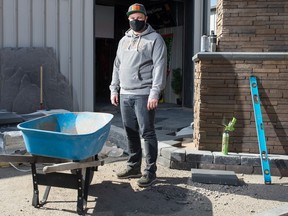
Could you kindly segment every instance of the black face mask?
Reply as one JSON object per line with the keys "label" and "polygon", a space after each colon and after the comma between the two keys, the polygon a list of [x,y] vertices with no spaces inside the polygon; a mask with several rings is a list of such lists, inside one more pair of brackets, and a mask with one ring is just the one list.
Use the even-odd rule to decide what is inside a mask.
{"label": "black face mask", "polygon": [[143,30],[146,24],[144,20],[142,21],[136,20],[132,20],[130,21],[129,22],[130,26],[135,32],[139,32],[139,31]]}

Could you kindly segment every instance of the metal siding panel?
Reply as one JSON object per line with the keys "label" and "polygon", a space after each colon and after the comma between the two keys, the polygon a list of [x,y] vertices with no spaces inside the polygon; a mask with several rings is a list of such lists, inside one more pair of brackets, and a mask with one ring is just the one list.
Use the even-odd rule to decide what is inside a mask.
{"label": "metal siding panel", "polygon": [[193,53],[196,53],[200,51],[200,45],[199,41],[201,41],[201,38],[203,30],[202,25],[203,27],[203,19],[202,21],[203,13],[203,7],[202,2],[195,1],[195,9],[193,14],[194,14],[194,48]]}
{"label": "metal siding panel", "polygon": [[72,48],[71,52],[72,60],[72,84],[74,88],[78,90],[74,93],[77,95],[77,100],[79,101],[73,101],[76,103],[78,102],[80,105],[80,110],[84,109],[83,108],[83,95],[82,86],[84,85],[83,80],[83,74],[84,76],[83,69],[83,16],[84,18],[83,9],[83,4],[84,4],[82,0],[73,0],[72,3],[72,20],[71,25],[72,23],[71,36]]}
{"label": "metal siding panel", "polygon": [[[58,0],[48,0],[50,1],[46,1],[46,42],[45,42],[47,47],[53,47],[55,50],[56,52],[58,49]],[[57,53],[57,58],[58,56],[58,52],[55,53]]]}
{"label": "metal siding panel", "polygon": [[71,39],[70,24],[70,17],[71,19],[70,10],[70,1],[64,0],[59,0],[59,18],[58,23],[59,21],[58,35],[58,39],[59,47],[58,52],[60,61],[60,71],[69,81],[70,84],[72,80],[70,72],[71,63],[70,54]]}
{"label": "metal siding panel", "polygon": [[45,23],[45,15],[44,0],[38,1],[40,0],[32,0],[32,46],[37,47],[41,47],[45,46],[45,27],[44,29]]}
{"label": "metal siding panel", "polygon": [[27,47],[31,46],[31,3],[30,5],[31,1],[29,0],[22,0],[18,1],[18,46],[21,47]]}
{"label": "metal siding panel", "polygon": [[3,0],[0,0],[0,48],[4,47],[3,46]]}
{"label": "metal siding panel", "polygon": [[17,43],[17,28],[16,9],[16,0],[3,0],[3,46],[8,47],[16,47]]}
{"label": "metal siding panel", "polygon": [[[35,46],[45,47],[46,46],[53,47],[56,53],[58,59],[60,71],[68,80],[73,86],[73,97],[74,103],[73,110],[78,111],[93,111],[94,107],[94,94],[93,90],[94,80],[94,37],[93,33],[94,13],[94,0],[17,0],[0,0],[0,24],[4,23],[0,28],[0,47],[4,46],[17,47],[17,28],[19,31],[18,39],[19,45],[24,47]],[[17,14],[17,6],[19,10]]]}
{"label": "metal siding panel", "polygon": [[84,88],[83,92],[84,102],[83,106],[84,106],[83,110],[90,111],[94,111],[94,87],[93,89],[94,83],[94,34],[93,30],[94,22],[94,0],[86,0],[84,6],[84,12],[85,16],[84,17],[84,42],[83,40],[84,46],[84,68],[83,73],[84,71],[83,88]]}

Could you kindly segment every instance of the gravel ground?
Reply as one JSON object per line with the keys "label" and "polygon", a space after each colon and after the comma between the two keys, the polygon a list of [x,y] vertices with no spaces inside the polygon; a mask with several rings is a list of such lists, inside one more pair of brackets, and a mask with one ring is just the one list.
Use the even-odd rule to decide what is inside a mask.
{"label": "gravel ground", "polygon": [[[211,184],[202,184],[190,181],[191,171],[174,170],[163,167],[159,165],[157,174],[158,180],[153,186],[146,188],[139,188],[136,183],[137,179],[121,180],[117,179],[116,173],[125,167],[125,161],[106,164],[101,166],[95,174],[89,189],[89,192],[86,215],[114,216],[149,215],[163,215],[180,216],[193,215],[210,216],[214,215],[218,216],[235,215],[257,215],[285,204],[288,200],[288,177],[281,178],[272,176],[272,185],[267,185],[263,184],[263,175],[236,175],[246,183],[242,186],[230,186]],[[30,172],[26,173],[18,171],[11,167],[0,168],[0,211],[2,216],[15,216],[22,215],[26,216],[35,215],[47,216],[54,215],[77,215],[76,208],[76,201],[77,191],[70,189],[52,187],[48,198],[48,202],[41,208],[34,208],[31,203],[33,190],[31,176]],[[45,187],[40,185],[40,197],[42,197]],[[29,169],[29,166],[22,166],[21,169]]]}

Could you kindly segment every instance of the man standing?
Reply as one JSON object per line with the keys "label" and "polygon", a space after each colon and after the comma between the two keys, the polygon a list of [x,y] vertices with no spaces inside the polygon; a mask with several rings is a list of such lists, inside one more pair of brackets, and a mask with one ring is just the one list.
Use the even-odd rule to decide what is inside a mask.
{"label": "man standing", "polygon": [[[116,106],[119,104],[119,97],[118,93],[120,89],[120,107],[122,118],[124,128],[127,136],[129,156],[127,163],[127,168],[123,171],[117,174],[118,178],[134,178],[141,177],[137,182],[140,187],[146,187],[152,184],[156,179],[156,171],[157,169],[156,162],[158,151],[158,143],[154,127],[155,111],[158,105],[160,92],[164,89],[166,82],[167,52],[166,46],[163,39],[147,22],[147,15],[145,7],[141,4],[136,3],[130,6],[127,13],[130,26],[125,35],[119,42],[113,70],[112,81],[110,86],[111,96],[111,103]],[[144,140],[144,148],[146,155],[146,167],[142,176],[141,172],[142,152],[140,134]]]}

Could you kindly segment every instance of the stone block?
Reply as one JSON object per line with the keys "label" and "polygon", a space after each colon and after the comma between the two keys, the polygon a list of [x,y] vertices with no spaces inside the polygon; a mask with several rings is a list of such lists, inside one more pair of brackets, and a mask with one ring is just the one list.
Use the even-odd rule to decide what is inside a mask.
{"label": "stone block", "polygon": [[228,185],[232,185],[237,186],[242,184],[240,182],[234,171],[218,170],[198,169],[191,169],[192,179],[190,179],[194,182],[204,183],[209,184],[215,184]]}
{"label": "stone block", "polygon": [[240,165],[241,163],[240,155],[236,153],[228,153],[228,155],[224,155],[220,152],[213,152],[214,158],[214,163],[217,164],[234,165]]}
{"label": "stone block", "polygon": [[272,167],[270,168],[271,176],[275,176],[288,177],[288,169],[286,168],[287,169],[279,168],[274,168]]}
{"label": "stone block", "polygon": [[199,163],[198,166],[199,169],[204,169],[219,170],[226,170],[226,165],[220,164],[203,164]]}
{"label": "stone block", "polygon": [[164,147],[160,149],[159,148],[160,153],[160,157],[161,156],[165,158],[170,160],[171,158],[171,156],[172,152],[177,150],[179,148],[173,147],[169,146],[171,147]]}
{"label": "stone block", "polygon": [[209,164],[213,163],[213,156],[212,152],[208,151],[194,150],[186,150],[186,161],[189,162],[196,162],[204,164],[205,163]]}
{"label": "stone block", "polygon": [[191,168],[197,168],[198,164],[195,162],[185,162],[171,161],[171,167],[170,167],[171,169],[186,170],[191,170]]}
{"label": "stone block", "polygon": [[239,165],[226,165],[226,170],[233,171],[237,173],[250,174],[254,173],[253,172],[253,166]]}
{"label": "stone block", "polygon": [[260,155],[258,154],[253,154],[243,153],[239,153],[241,161],[241,165],[248,166],[261,166],[261,164]]}
{"label": "stone block", "polygon": [[263,175],[262,174],[262,167],[260,166],[253,166],[253,174]]}
{"label": "stone block", "polygon": [[158,164],[165,167],[170,168],[171,168],[170,165],[170,160],[161,156],[158,156],[157,160],[157,164]]}
{"label": "stone block", "polygon": [[178,149],[174,151],[171,153],[171,161],[175,161],[182,162],[186,161],[186,150],[184,149]]}
{"label": "stone block", "polygon": [[270,165],[271,168],[286,169],[288,170],[288,156],[286,155],[281,155],[269,154],[268,157]]}

